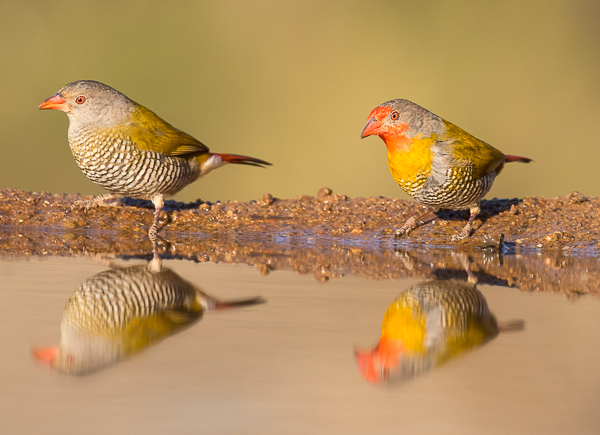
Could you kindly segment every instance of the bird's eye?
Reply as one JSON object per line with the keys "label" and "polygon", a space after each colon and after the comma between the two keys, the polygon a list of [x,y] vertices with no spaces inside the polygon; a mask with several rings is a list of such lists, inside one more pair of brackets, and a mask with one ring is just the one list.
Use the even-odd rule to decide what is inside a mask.
{"label": "bird's eye", "polygon": [[86,97],[82,95],[80,96],[79,96],[75,99],[76,103],[81,104],[82,104],[86,101]]}
{"label": "bird's eye", "polygon": [[391,113],[390,117],[392,120],[396,120],[400,117],[399,116],[398,112],[395,111]]}

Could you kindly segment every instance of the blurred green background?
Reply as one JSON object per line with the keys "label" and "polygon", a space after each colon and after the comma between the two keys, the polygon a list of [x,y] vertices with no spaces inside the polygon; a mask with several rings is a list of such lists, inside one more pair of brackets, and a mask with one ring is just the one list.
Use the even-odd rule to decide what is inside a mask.
{"label": "blurred green background", "polygon": [[353,197],[377,195],[407,197],[390,177],[384,143],[378,138],[358,139],[372,108],[392,98],[408,98],[508,153],[531,157],[536,161],[529,165],[511,164],[500,175],[488,197],[557,196],[576,190],[595,196],[600,193],[598,166],[600,150],[596,135],[600,121],[600,3],[596,1],[263,1],[2,1],[0,5],[0,85],[2,89],[0,160],[0,186],[27,190],[95,194],[104,192],[83,175],[74,162],[67,143],[68,118],[59,111],[38,112],[37,105],[72,80],[93,79],[109,84],[210,146],[213,151],[244,154],[269,160],[275,165],[265,170],[230,165],[213,173],[176,196],[178,200],[251,200],[267,192],[281,198],[315,193],[322,185]]}

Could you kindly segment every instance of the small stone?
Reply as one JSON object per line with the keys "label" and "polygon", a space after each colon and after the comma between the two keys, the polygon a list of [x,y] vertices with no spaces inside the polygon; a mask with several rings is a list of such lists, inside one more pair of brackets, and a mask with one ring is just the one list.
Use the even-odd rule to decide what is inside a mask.
{"label": "small stone", "polygon": [[332,189],[331,189],[327,187],[322,187],[318,192],[317,196],[320,198],[323,198],[329,196],[333,193]]}
{"label": "small stone", "polygon": [[588,197],[587,199],[581,192],[575,191],[570,194],[567,197],[568,202],[572,204],[577,204],[582,203],[588,201]]}
{"label": "small stone", "polygon": [[274,200],[274,197],[269,193],[265,193],[258,202],[258,204],[262,207],[266,207],[273,204]]}

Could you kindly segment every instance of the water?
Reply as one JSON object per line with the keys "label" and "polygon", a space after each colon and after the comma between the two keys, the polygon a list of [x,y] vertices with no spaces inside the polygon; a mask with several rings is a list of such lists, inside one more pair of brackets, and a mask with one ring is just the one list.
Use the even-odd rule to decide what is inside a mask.
{"label": "water", "polygon": [[[223,434],[310,433],[442,433],[446,434],[519,433],[599,433],[600,417],[595,410],[600,393],[600,351],[600,301],[592,296],[566,297],[564,293],[525,293],[516,288],[476,284],[501,329],[505,325],[525,325],[489,338],[487,343],[474,347],[404,381],[371,383],[361,375],[355,349],[372,349],[379,341],[385,312],[401,293],[422,284],[428,277],[370,280],[354,273],[322,283],[311,274],[301,275],[289,270],[274,270],[266,276],[263,266],[166,259],[161,266],[204,291],[203,300],[242,300],[261,296],[265,303],[205,312],[199,319],[169,312],[167,317],[183,327],[170,329],[159,341],[122,359],[115,359],[90,374],[77,376],[60,373],[32,357],[32,349],[57,345],[61,339],[61,322],[67,301],[82,284],[110,268],[101,257],[46,257],[7,259],[0,263],[0,338],[4,356],[0,363],[0,433],[5,434],[57,433]],[[120,268],[148,264],[144,259],[113,260]],[[456,272],[452,279],[462,278],[467,287],[467,274]],[[501,261],[514,269],[515,256]],[[268,253],[256,252],[263,265]]]}

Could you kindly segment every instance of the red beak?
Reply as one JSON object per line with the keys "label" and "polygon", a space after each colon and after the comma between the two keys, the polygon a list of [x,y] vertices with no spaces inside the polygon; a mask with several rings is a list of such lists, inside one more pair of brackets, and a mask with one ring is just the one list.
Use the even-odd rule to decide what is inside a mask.
{"label": "red beak", "polygon": [[372,135],[378,135],[381,131],[381,123],[374,117],[372,117],[368,122],[364,128],[361,134],[361,139]]}
{"label": "red beak", "polygon": [[60,110],[64,112],[69,112],[70,110],[67,105],[66,100],[58,93],[43,101],[39,106],[39,109],[53,109]]}

